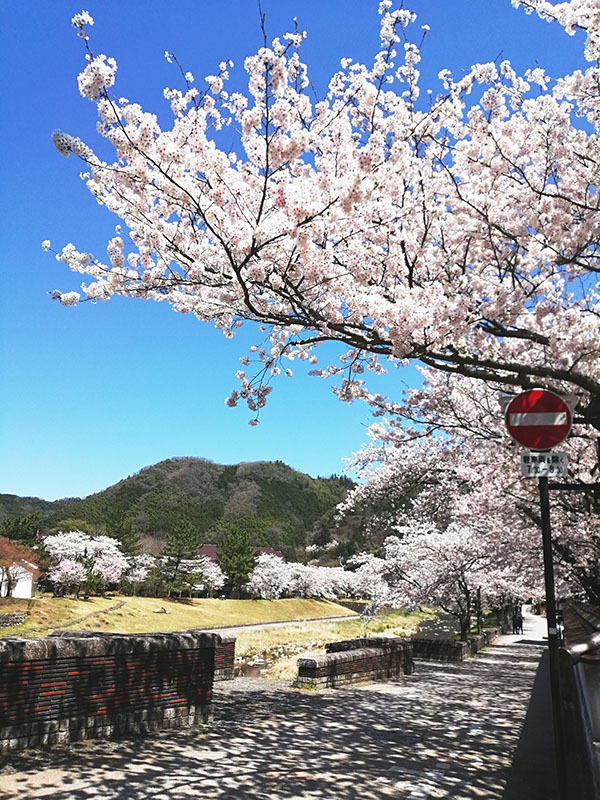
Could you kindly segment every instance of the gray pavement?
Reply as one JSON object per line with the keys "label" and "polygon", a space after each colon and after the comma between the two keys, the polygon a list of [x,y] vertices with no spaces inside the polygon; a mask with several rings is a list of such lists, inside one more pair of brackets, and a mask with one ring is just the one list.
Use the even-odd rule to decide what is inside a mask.
{"label": "gray pavement", "polygon": [[311,627],[311,624],[321,622],[333,622],[360,619],[360,615],[356,614],[349,614],[340,616],[328,617],[322,617],[307,619],[294,619],[274,622],[254,623],[247,623],[243,625],[235,626],[222,626],[207,628],[198,628],[194,630],[211,632],[215,631],[222,634],[240,635],[238,634],[252,630],[258,630],[276,628],[280,627],[305,629]]}
{"label": "gray pavement", "polygon": [[[552,800],[552,757],[547,745],[510,766],[519,749],[542,652],[545,620],[527,616],[523,636],[503,636],[495,644],[461,666],[419,662],[415,674],[396,680],[323,693],[291,690],[283,683],[258,679],[236,679],[215,688],[215,723],[206,730],[161,733],[144,740],[89,743],[37,754],[14,754],[0,770],[0,796],[4,798],[70,800],[157,800],[210,797],[219,800],[309,800],[322,797],[331,800],[425,799],[470,800]],[[539,739],[539,729],[527,735]]]}

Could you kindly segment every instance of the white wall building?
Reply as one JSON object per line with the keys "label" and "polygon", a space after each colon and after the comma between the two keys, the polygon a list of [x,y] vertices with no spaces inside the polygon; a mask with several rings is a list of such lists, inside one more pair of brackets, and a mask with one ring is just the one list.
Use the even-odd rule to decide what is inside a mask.
{"label": "white wall building", "polygon": [[[11,597],[28,599],[34,597],[37,579],[40,573],[38,567],[31,563],[21,559],[16,561],[9,567],[12,586]],[[0,567],[0,597],[7,596],[9,581],[6,572],[6,568]]]}

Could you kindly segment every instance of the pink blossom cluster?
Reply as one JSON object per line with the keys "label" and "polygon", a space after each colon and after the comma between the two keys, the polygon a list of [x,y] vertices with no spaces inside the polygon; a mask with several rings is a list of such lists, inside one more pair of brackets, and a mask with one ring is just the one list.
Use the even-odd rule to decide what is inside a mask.
{"label": "pink blossom cluster", "polygon": [[121,552],[104,552],[96,557],[92,568],[92,572],[100,577],[101,583],[104,587],[111,584],[118,584],[129,566],[129,561]]}
{"label": "pink blossom cluster", "polygon": [[151,555],[147,553],[142,553],[129,559],[128,566],[123,578],[128,582],[134,585],[145,582],[155,565],[155,558]]}
{"label": "pink blossom cluster", "polygon": [[[574,71],[554,81],[534,63],[521,77],[507,61],[476,64],[458,79],[445,69],[427,107],[420,103],[419,45],[423,27],[413,36],[414,14],[387,0],[380,4],[381,44],[370,65],[344,59],[324,98],[314,102],[307,91],[308,73],[297,52],[303,35],[296,32],[277,39],[246,60],[247,93],[228,92],[228,63],[222,62],[204,94],[192,86],[193,76],[183,69],[185,90],[165,90],[173,111],[173,125],[163,131],[156,116],[134,102],[111,96],[116,67],[114,60],[91,55],[80,77],[80,91],[97,103],[100,133],[115,147],[116,161],[107,164],[77,139],[58,131],[53,138],[63,156],[72,151],[86,163],[85,183],[101,205],[122,218],[124,234],[108,244],[108,262],[82,260],[74,248],[62,254],[63,263],[90,278],[81,288],[88,299],[101,300],[118,293],[169,302],[175,310],[212,322],[230,338],[246,320],[262,325],[267,346],[257,345],[254,377],[240,370],[241,387],[225,401],[231,406],[244,399],[253,415],[254,425],[281,368],[281,359],[300,358],[314,364],[319,343],[334,340],[350,355],[346,363],[324,362],[313,374],[337,380],[340,400],[364,399],[379,410],[379,399],[368,389],[368,375],[414,360],[434,368],[494,383],[509,390],[535,379],[577,395],[580,409],[600,390],[598,263],[596,187],[600,122],[596,66]],[[573,0],[563,3],[513,1],[572,32],[577,27],[587,31],[587,58],[598,52],[596,0]],[[238,154],[221,150],[210,133],[233,123],[241,129]],[[92,21],[83,11],[72,23],[80,30]],[[62,302],[75,302],[74,293],[57,293]]]}
{"label": "pink blossom cluster", "polygon": [[89,99],[95,101],[110,87],[114,84],[115,75],[117,67],[115,60],[104,55],[100,55],[90,61],[85,69],[78,77],[78,83],[80,94]]}
{"label": "pink blossom cluster", "polygon": [[83,10],[79,13],[74,15],[72,19],[72,26],[79,29],[86,25],[92,26],[94,24],[94,20],[88,12]]}
{"label": "pink blossom cluster", "polygon": [[65,558],[51,566],[48,572],[48,579],[56,585],[65,587],[67,591],[83,583],[86,579],[87,575],[87,571],[84,565],[78,560],[71,558]]}
{"label": "pink blossom cluster", "polygon": [[[339,508],[341,516],[360,506],[367,515],[369,530],[379,541],[387,535],[404,538],[407,531],[417,534],[431,529],[432,524],[441,535],[439,545],[447,544],[446,557],[449,563],[454,561],[453,538],[471,547],[470,541],[482,543],[485,573],[490,579],[483,582],[478,572],[472,573],[491,603],[500,592],[513,586],[523,598],[542,594],[541,538],[537,481],[520,477],[520,447],[509,437],[504,425],[502,395],[481,381],[424,369],[424,388],[409,390],[403,402],[387,403],[380,397],[381,419],[370,428],[371,441],[351,460],[363,479]],[[581,483],[581,493],[553,492],[551,500],[557,577],[570,593],[591,600],[600,589],[595,577],[599,551],[600,522],[590,507],[590,494],[582,490],[595,482],[596,452],[590,445],[588,426],[576,424],[569,438],[558,448],[567,455],[571,482]],[[374,561],[382,576],[389,572],[388,565]],[[406,536],[412,547],[419,548],[410,536]]]}
{"label": "pink blossom cluster", "polygon": [[355,594],[355,577],[353,572],[339,567],[328,567],[315,564],[305,564],[286,561],[278,556],[270,554],[260,554],[246,588],[252,594],[268,600],[277,599],[284,595],[333,599],[340,597],[347,597]]}
{"label": "pink blossom cluster", "polygon": [[46,553],[51,557],[53,564],[49,572],[49,579],[56,584],[71,588],[73,584],[79,584],[96,575],[103,587],[120,582],[129,565],[129,560],[121,553],[118,540],[104,535],[91,536],[81,531],[68,531],[46,536],[43,542]]}
{"label": "pink blossom cluster", "polygon": [[119,553],[119,541],[109,536],[97,536],[93,537],[81,531],[58,532],[53,535],[46,536],[44,540],[44,548],[50,557],[54,559],[88,557],[93,559],[105,552]]}
{"label": "pink blossom cluster", "polygon": [[184,559],[181,563],[182,570],[186,573],[191,584],[191,589],[195,591],[205,591],[210,595],[220,590],[225,584],[227,577],[221,568],[218,563],[205,556],[195,559]]}

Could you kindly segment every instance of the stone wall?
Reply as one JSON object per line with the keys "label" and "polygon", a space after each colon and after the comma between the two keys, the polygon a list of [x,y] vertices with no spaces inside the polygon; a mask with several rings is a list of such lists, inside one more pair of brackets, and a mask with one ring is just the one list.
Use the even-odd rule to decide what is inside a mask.
{"label": "stone wall", "polygon": [[28,615],[27,611],[22,612],[0,613],[0,628],[4,627],[8,627],[21,624],[25,621]]}
{"label": "stone wall", "polygon": [[43,639],[0,639],[0,751],[64,743],[89,738],[109,738],[163,728],[194,726],[212,719],[212,693],[216,647],[222,643],[220,635],[208,633],[182,632],[145,635],[72,635]]}
{"label": "stone wall", "polygon": [[469,639],[469,646],[470,654],[474,654],[491,643],[496,639],[503,634],[502,628],[492,628],[484,630],[481,634],[473,636]]}
{"label": "stone wall", "polygon": [[415,660],[430,660],[446,662],[462,662],[469,654],[469,643],[446,639],[424,639],[412,637],[413,651],[413,656]]}
{"label": "stone wall", "polygon": [[236,637],[223,635],[220,639],[215,648],[215,661],[214,682],[234,679],[235,649]]}
{"label": "stone wall", "polygon": [[326,644],[327,654],[298,660],[298,676],[296,680],[296,686],[313,686],[317,688],[337,688],[357,682],[388,679],[413,672],[412,646],[410,642],[396,638],[378,638],[374,637]]}
{"label": "stone wall", "polygon": [[429,660],[447,662],[461,662],[466,658],[478,652],[497,638],[502,632],[500,628],[492,628],[470,638],[468,642],[464,642],[448,639],[433,639],[412,637],[413,651],[414,660]]}

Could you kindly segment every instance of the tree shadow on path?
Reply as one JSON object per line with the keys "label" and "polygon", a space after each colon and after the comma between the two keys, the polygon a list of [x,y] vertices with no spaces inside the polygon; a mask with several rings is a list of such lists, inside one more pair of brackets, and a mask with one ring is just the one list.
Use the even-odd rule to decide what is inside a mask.
{"label": "tree shadow on path", "polygon": [[393,681],[322,693],[291,691],[282,683],[243,678],[215,686],[215,721],[212,728],[164,732],[144,739],[118,742],[93,742],[44,753],[14,754],[0,777],[0,796],[22,800],[167,800],[206,797],[222,800],[368,800],[429,798],[433,800],[501,800],[513,753],[528,703],[541,649],[537,645],[505,646],[502,641],[464,664],[418,663],[416,674]]}

